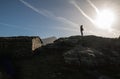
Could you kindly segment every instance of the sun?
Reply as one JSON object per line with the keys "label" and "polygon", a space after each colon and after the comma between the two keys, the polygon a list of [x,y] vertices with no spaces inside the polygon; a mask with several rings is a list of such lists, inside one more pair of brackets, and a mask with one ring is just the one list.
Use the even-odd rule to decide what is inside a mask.
{"label": "sun", "polygon": [[98,28],[106,30],[106,29],[110,30],[112,25],[113,24],[115,20],[115,16],[113,12],[114,11],[112,11],[108,9],[104,9],[104,10],[98,12],[95,20],[95,24],[96,24]]}

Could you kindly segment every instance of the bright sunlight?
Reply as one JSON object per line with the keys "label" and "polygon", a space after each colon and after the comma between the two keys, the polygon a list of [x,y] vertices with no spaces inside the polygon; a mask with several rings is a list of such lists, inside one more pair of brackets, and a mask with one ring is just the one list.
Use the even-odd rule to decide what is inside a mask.
{"label": "bright sunlight", "polygon": [[96,24],[98,28],[106,30],[108,30],[106,29],[110,30],[112,25],[113,24],[115,19],[115,15],[114,15],[113,11],[112,11],[108,9],[105,9],[101,11],[100,10],[96,17],[95,21],[95,25]]}

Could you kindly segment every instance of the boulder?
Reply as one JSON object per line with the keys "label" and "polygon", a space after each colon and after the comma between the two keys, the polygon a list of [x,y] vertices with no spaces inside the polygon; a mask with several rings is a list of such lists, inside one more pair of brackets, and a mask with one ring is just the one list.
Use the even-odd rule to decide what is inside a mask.
{"label": "boulder", "polygon": [[79,46],[78,46],[73,49],[65,53],[64,54],[64,58],[66,63],[69,64],[76,64],[81,66],[92,67],[103,65],[105,65],[105,61],[103,53],[98,51],[94,49],[81,47]]}

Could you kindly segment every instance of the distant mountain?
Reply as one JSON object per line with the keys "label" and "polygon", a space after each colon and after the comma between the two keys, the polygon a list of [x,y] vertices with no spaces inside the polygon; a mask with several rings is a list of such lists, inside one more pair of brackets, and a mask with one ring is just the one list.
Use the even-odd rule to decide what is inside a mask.
{"label": "distant mountain", "polygon": [[55,37],[50,37],[42,39],[43,43],[43,45],[46,45],[54,42],[57,38]]}

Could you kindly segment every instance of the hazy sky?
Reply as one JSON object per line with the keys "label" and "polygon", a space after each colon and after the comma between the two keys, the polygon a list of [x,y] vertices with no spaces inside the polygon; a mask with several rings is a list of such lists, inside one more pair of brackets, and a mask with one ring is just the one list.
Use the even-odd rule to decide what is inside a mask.
{"label": "hazy sky", "polygon": [[[0,36],[16,36],[20,35],[21,36],[33,36],[31,35],[39,36],[43,38],[52,36],[61,37],[69,36],[74,35],[80,35],[79,31],[79,27],[81,24],[84,25],[84,31],[85,35],[95,35],[107,37],[118,37],[120,34],[120,10],[120,0],[0,0]],[[110,9],[114,14],[114,21],[111,25],[111,27],[112,31],[111,31],[107,29],[101,29],[92,22],[95,18],[97,13],[96,9],[99,10],[106,9]],[[109,19],[111,19],[110,16]]]}

